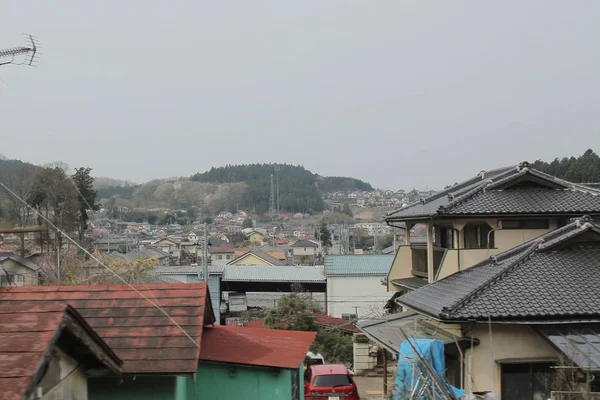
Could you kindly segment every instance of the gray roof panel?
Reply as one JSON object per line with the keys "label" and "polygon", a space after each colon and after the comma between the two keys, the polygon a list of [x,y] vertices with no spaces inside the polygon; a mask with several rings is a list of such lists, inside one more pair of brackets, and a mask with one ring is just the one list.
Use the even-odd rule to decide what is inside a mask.
{"label": "gray roof panel", "polygon": [[326,280],[323,274],[318,268],[311,266],[269,266],[247,265],[226,265],[223,271],[223,281],[269,282],[325,282]]}

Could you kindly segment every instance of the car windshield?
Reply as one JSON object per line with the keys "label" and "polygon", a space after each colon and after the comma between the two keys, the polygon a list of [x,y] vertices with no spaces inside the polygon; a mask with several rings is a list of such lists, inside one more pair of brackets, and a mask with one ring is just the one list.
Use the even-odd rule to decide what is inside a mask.
{"label": "car windshield", "polygon": [[315,376],[313,382],[313,387],[331,387],[344,386],[348,386],[352,384],[351,380],[349,376],[344,374],[337,375],[325,375]]}

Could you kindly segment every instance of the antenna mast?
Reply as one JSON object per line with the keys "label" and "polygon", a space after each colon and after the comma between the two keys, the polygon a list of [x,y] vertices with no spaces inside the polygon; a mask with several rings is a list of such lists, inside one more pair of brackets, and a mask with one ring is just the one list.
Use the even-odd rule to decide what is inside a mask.
{"label": "antenna mast", "polygon": [[[0,60],[9,59],[8,61],[0,61],[0,66],[5,65],[11,64],[20,65],[27,65],[31,66],[36,61],[36,55],[39,55],[38,50],[39,47],[37,39],[32,35],[25,35],[29,42],[29,46],[22,46],[5,49],[0,49]],[[24,59],[20,62],[14,61],[20,56],[24,56]]]}
{"label": "antenna mast", "polygon": [[279,175],[280,167],[279,165],[275,165],[276,181],[276,213],[278,220],[280,217],[280,205],[279,186]]}
{"label": "antenna mast", "polygon": [[270,177],[271,178],[270,195],[270,205],[269,210],[272,221],[275,217],[275,198],[274,181],[274,177],[272,173]]}

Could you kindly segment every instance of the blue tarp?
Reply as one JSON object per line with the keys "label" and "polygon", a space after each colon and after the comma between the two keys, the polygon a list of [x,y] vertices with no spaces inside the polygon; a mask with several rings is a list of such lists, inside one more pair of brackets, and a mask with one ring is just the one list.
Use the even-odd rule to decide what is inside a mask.
{"label": "blue tarp", "polygon": [[393,400],[398,400],[409,399],[411,394],[416,385],[418,387],[415,393],[418,393],[420,388],[425,384],[428,388],[425,395],[419,399],[427,398],[428,400],[443,399],[438,390],[433,399],[431,399],[432,378],[423,366],[418,357],[415,357],[414,350],[416,350],[421,357],[427,361],[439,380],[446,386],[446,390],[453,392],[457,399],[464,395],[464,390],[458,389],[453,387],[447,383],[444,377],[445,364],[444,357],[444,343],[438,340],[426,339],[409,339],[410,341],[405,341],[400,344],[396,382]]}

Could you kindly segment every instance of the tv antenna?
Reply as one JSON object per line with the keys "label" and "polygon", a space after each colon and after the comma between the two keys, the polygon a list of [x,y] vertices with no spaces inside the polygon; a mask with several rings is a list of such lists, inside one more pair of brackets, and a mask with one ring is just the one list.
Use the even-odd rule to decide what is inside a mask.
{"label": "tv antenna", "polygon": [[[11,64],[32,66],[37,60],[36,56],[40,54],[38,51],[39,46],[37,38],[32,35],[26,34],[25,36],[28,42],[28,45],[4,49],[0,49],[0,66]],[[25,57],[20,62],[16,61],[21,57]],[[9,59],[8,61],[4,61],[4,59]]]}

